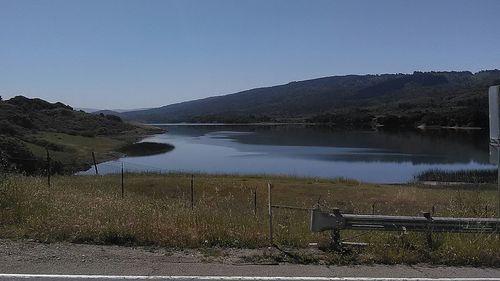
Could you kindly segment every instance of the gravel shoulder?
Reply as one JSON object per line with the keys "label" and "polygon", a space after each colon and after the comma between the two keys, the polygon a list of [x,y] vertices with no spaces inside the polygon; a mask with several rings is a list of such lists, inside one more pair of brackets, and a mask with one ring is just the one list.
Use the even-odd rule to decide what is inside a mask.
{"label": "gravel shoulder", "polygon": [[278,263],[258,257],[265,257],[274,249],[200,249],[178,250],[153,247],[132,247],[60,243],[45,244],[32,241],[22,241],[0,240],[0,273],[59,274],[144,275],[183,275],[190,276],[194,275],[209,276],[287,276],[368,277],[418,277],[441,278],[448,277],[452,278],[461,277],[500,277],[500,268],[445,267],[422,265],[413,266],[403,265],[337,266],[315,265],[300,265],[288,263]]}

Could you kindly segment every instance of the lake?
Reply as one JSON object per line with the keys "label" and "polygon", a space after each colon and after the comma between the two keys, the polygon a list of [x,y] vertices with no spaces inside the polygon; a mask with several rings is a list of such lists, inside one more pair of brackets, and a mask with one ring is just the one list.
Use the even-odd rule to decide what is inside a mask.
{"label": "lake", "polygon": [[[489,153],[488,136],[485,132],[477,131],[444,130],[412,131],[337,130],[329,127],[298,125],[178,125],[156,125],[166,129],[167,133],[148,137],[143,141],[167,143],[176,146],[173,151],[158,155],[139,157],[127,157],[97,165],[101,173],[120,172],[122,162],[126,171],[155,171],[168,172],[173,171],[236,174],[264,174],[330,178],[340,177],[380,183],[399,183],[411,181],[417,173],[430,169],[454,170],[471,169],[490,169],[495,167],[489,163]],[[93,169],[80,173],[91,174]]]}

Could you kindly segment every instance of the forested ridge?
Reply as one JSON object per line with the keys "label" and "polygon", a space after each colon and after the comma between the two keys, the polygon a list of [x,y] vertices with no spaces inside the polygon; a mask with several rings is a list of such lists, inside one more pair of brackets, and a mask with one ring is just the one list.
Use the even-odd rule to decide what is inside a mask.
{"label": "forested ridge", "polygon": [[277,86],[253,89],[232,94],[179,103],[151,109],[116,114],[126,119],[153,123],[172,122],[214,122],[237,123],[272,122],[298,122],[327,123],[341,127],[361,127],[377,125],[389,127],[450,126],[488,127],[488,87],[500,83],[500,70],[489,70],[475,73],[467,72],[415,72],[411,74],[356,75],[334,76],[295,82]]}

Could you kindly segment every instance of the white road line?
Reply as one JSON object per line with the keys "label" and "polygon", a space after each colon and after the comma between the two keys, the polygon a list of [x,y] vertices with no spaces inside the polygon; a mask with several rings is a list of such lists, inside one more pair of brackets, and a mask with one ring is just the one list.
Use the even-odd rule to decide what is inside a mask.
{"label": "white road line", "polygon": [[45,274],[0,274],[0,278],[19,279],[45,278],[70,279],[102,279],[125,280],[199,280],[204,281],[202,280],[245,281],[283,281],[287,280],[292,281],[500,281],[500,277],[496,278],[420,278],[416,277],[406,278],[389,278],[367,277],[263,277],[241,276],[132,276],[110,275],[67,275]]}

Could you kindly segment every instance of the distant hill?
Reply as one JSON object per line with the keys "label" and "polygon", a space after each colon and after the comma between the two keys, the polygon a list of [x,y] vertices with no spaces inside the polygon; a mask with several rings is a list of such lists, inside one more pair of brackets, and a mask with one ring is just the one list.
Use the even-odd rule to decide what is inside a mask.
{"label": "distant hill", "polygon": [[107,114],[113,114],[126,112],[131,111],[145,110],[150,108],[146,108],[128,109],[114,109],[106,110],[108,109],[102,110],[104,109],[88,108],[74,108],[74,110],[79,111],[83,111],[87,113],[93,113],[98,114],[102,113]]}
{"label": "distant hill", "polygon": [[500,70],[492,70],[475,73],[467,72],[415,72],[411,74],[356,75],[336,76],[293,82],[283,85],[253,89],[231,94],[184,102],[151,109],[118,113],[122,118],[152,123],[175,122],[280,122],[288,122],[293,121],[335,124],[339,126],[371,126],[377,124],[389,127],[413,127],[421,125],[434,126],[487,126],[487,90],[489,86],[500,83]]}
{"label": "distant hill", "polygon": [[100,113],[107,114],[119,114],[132,111],[137,111],[151,109],[149,108],[138,108],[136,109],[112,109],[96,110],[98,109],[91,111],[92,112],[86,111],[87,112],[97,114],[102,114]]}
{"label": "distant hill", "polygon": [[17,96],[11,99],[3,101],[0,98],[0,172],[5,169],[12,169],[31,174],[43,172],[46,168],[46,148],[51,155],[52,161],[51,173],[70,173],[83,169],[88,168],[92,160],[91,152],[95,151],[99,160],[106,160],[116,157],[116,152],[123,146],[133,141],[140,136],[158,131],[154,129],[123,122],[120,117],[113,115],[96,115],[74,110],[70,106],[60,103],[52,103],[39,99],[32,99],[21,96]]}
{"label": "distant hill", "polygon": [[104,114],[105,115],[110,115],[108,114],[114,115],[118,115],[116,116],[122,115],[120,114],[125,112],[120,112],[112,110],[100,110],[92,112],[93,114],[98,115]]}
{"label": "distant hill", "polygon": [[100,116],[86,113],[79,111],[75,111],[72,107],[59,103],[52,103],[39,99],[32,99],[21,96],[13,97],[15,98],[0,102],[0,133],[4,134],[9,132],[13,135],[23,135],[40,131],[51,131],[76,135],[88,136],[117,134],[126,130],[130,130],[135,127],[129,123],[125,123],[117,116],[110,115]]}

